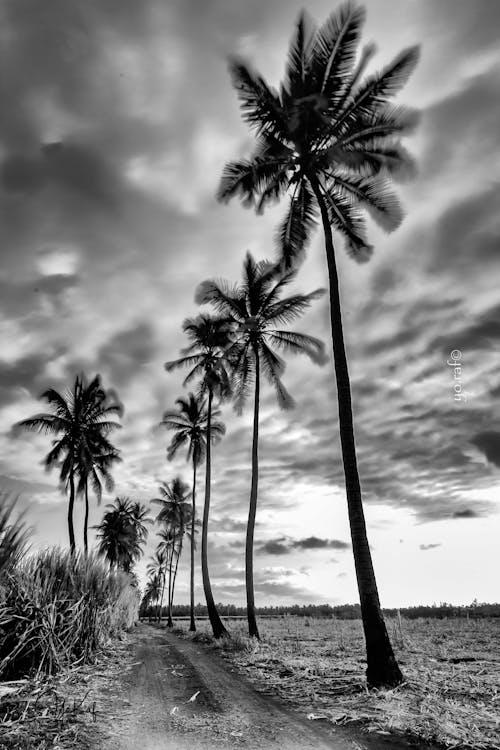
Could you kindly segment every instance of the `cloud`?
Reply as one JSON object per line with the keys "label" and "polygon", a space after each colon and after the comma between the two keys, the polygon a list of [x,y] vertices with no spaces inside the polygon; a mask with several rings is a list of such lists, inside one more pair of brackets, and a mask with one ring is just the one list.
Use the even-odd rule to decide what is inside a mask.
{"label": "cloud", "polygon": [[429,544],[421,544],[419,545],[419,549],[423,551],[427,551],[442,546],[442,544],[440,543],[431,543]]}
{"label": "cloud", "polygon": [[468,519],[481,517],[484,514],[482,514],[476,510],[469,508],[465,508],[460,510],[456,511],[452,514],[452,518],[456,519],[460,519],[464,518]]}
{"label": "cloud", "polygon": [[269,540],[256,549],[260,554],[281,555],[289,554],[294,550],[305,550],[328,549],[344,550],[349,549],[350,545],[340,540],[332,539],[334,540],[323,539],[313,536],[296,540],[286,537],[280,537],[275,539]]}
{"label": "cloud", "polygon": [[487,431],[476,434],[471,440],[471,443],[474,445],[484,454],[488,461],[498,467],[500,467],[500,433],[493,431]]}

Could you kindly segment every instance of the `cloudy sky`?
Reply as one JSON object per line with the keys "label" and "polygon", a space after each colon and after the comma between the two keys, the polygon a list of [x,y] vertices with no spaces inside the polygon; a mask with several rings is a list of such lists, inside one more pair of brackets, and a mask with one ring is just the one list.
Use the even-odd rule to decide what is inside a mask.
{"label": "cloudy sky", "polygon": [[[1,90],[0,133],[0,487],[21,494],[20,505],[28,507],[36,546],[67,542],[66,501],[57,488],[57,473],[46,474],[40,462],[50,445],[47,437],[11,434],[11,424],[42,409],[37,397],[48,385],[63,389],[82,368],[117,389],[127,411],[117,441],[124,459],[115,472],[116,492],[146,501],[155,496],[158,481],[191,474],[182,457],[170,464],[165,461],[166,434],[153,428],[182,391],[182,374],[167,375],[162,365],[183,347],[182,319],[198,312],[193,295],[198,282],[214,276],[238,281],[246,249],[260,259],[274,256],[273,233],[282,213],[279,207],[260,218],[237,204],[218,206],[214,195],[224,161],[248,152],[252,142],[227,75],[228,54],[246,55],[274,85],[281,79],[288,40],[301,3],[296,0],[98,0],[5,0],[0,6]],[[500,300],[499,296],[500,100],[499,4],[494,0],[368,0],[364,41],[376,40],[380,67],[404,46],[422,42],[422,60],[400,99],[422,110],[422,123],[407,144],[418,159],[418,177],[399,188],[408,214],[400,230],[388,237],[370,226],[375,253],[371,262],[360,267],[346,257],[337,238],[346,337],[353,388],[356,434],[369,533],[383,606],[498,599],[496,568],[500,530]],[[293,412],[279,412],[270,387],[262,389],[261,484],[256,535],[257,605],[287,601],[340,603],[357,601],[340,456],[336,398],[331,362],[322,368],[300,359],[290,361],[284,381],[298,403]],[[226,406],[227,436],[214,453],[210,565],[216,601],[244,602],[243,548],[250,475],[251,414],[238,417]],[[296,283],[305,293],[326,283],[326,269],[321,234],[318,230]],[[328,303],[322,298],[296,327],[329,341]],[[309,0],[308,10],[321,21],[336,7],[325,0]],[[179,599],[187,600],[187,556],[179,585]],[[78,502],[75,527],[81,544],[83,516]],[[103,511],[93,503],[91,523],[97,523]]]}

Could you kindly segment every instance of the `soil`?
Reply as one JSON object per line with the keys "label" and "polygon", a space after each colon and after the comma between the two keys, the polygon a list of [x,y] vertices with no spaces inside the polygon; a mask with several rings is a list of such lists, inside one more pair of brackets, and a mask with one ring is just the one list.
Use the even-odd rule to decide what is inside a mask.
{"label": "soil", "polygon": [[261,694],[233,667],[201,644],[180,638],[167,630],[141,623],[135,630],[124,657],[123,672],[114,682],[101,689],[91,733],[93,737],[90,747],[100,750],[214,750],[218,748],[244,748],[250,750],[366,750],[385,750],[389,748],[424,747],[409,743],[403,738],[347,732],[324,721],[311,721],[271,696]]}

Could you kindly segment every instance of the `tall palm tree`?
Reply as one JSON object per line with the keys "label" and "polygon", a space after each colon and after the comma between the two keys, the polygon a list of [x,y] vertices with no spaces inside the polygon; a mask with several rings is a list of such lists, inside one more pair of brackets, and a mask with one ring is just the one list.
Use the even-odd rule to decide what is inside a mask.
{"label": "tall palm tree", "polygon": [[[53,413],[41,413],[17,423],[16,428],[60,436],[53,441],[53,446],[44,461],[47,471],[56,465],[60,467],[60,484],[69,492],[68,525],[71,552],[75,551],[75,541],[73,521],[74,500],[78,490],[85,491],[86,479],[90,476],[92,483],[98,479],[100,465],[109,469],[111,458],[118,460],[118,451],[114,448],[106,437],[111,431],[120,427],[118,423],[108,418],[114,414],[121,416],[123,408],[114,395],[106,392],[102,386],[98,374],[89,382],[83,373],[76,376],[73,386],[63,395],[51,388],[41,394],[40,398],[46,400],[53,408]],[[86,545],[87,534],[85,525],[84,536]],[[86,506],[86,524],[88,521],[88,510]],[[80,482],[77,488],[75,482],[79,477]],[[104,465],[104,456],[109,458]]]}
{"label": "tall palm tree", "polygon": [[[151,502],[161,505],[160,510],[156,518],[157,523],[162,524],[167,534],[167,540],[171,547],[170,556],[169,577],[168,626],[172,627],[172,606],[173,592],[178,563],[182,550],[185,527],[192,509],[188,499],[191,493],[187,484],[179,477],[175,477],[171,483],[164,482],[159,486],[160,498],[154,498]],[[176,557],[176,564],[174,573],[172,578],[173,557]]]}
{"label": "tall palm tree", "polygon": [[322,364],[324,360],[323,343],[314,337],[300,333],[281,329],[281,325],[294,320],[308,308],[311,302],[323,294],[325,290],[319,289],[307,295],[296,294],[280,299],[283,290],[295,279],[296,271],[281,271],[274,265],[265,261],[256,263],[251,254],[247,253],[243,268],[243,284],[239,287],[230,286],[227,282],[208,281],[200,285],[197,295],[199,303],[212,303],[218,312],[231,319],[235,326],[235,339],[227,353],[236,377],[236,409],[240,412],[249,393],[250,385],[254,385],[254,409],[252,455],[252,475],[246,541],[246,586],[249,635],[259,638],[254,598],[253,551],[259,475],[258,458],[260,389],[261,369],[267,380],[275,387],[278,404],[283,408],[291,408],[293,402],[281,379],[284,369],[284,362],[274,349],[279,349],[285,352],[307,354],[314,362]]}
{"label": "tall palm tree", "polygon": [[171,461],[180,448],[187,445],[187,460],[192,462],[193,472],[192,504],[191,515],[190,554],[191,558],[190,566],[190,631],[196,631],[194,596],[194,560],[195,538],[196,508],[196,491],[197,469],[206,456],[206,435],[208,415],[206,407],[206,401],[203,396],[196,396],[189,392],[188,398],[178,398],[175,402],[179,409],[165,411],[160,424],[174,433],[171,441],[167,449],[167,459]]}
{"label": "tall palm tree", "polygon": [[228,634],[219,614],[213,597],[208,568],[208,525],[211,495],[211,444],[217,442],[225,432],[225,426],[214,418],[219,414],[213,407],[214,396],[221,401],[229,395],[231,391],[224,353],[230,342],[231,327],[227,320],[204,314],[193,318],[186,319],[183,324],[183,329],[192,343],[182,351],[183,357],[165,364],[165,369],[170,372],[177,368],[186,366],[191,368],[184,381],[185,385],[197,377],[201,378],[200,393],[208,393],[205,446],[206,452],[205,495],[202,528],[202,542],[201,555],[203,584],[209,618],[215,639]]}
{"label": "tall palm tree", "polygon": [[130,573],[133,564],[140,558],[148,534],[147,525],[153,520],[147,516],[148,511],[146,507],[138,502],[133,502],[128,498],[117,497],[114,502],[106,505],[107,510],[104,514],[100,524],[95,527],[97,531],[98,547],[98,553],[108,561],[111,569],[120,568],[125,572]]}
{"label": "tall palm tree", "polygon": [[344,237],[349,255],[359,261],[367,259],[373,251],[366,238],[363,208],[387,231],[396,229],[403,217],[397,198],[390,189],[390,181],[411,172],[412,162],[399,140],[416,122],[415,113],[404,107],[391,105],[390,101],[406,82],[418,61],[419,47],[412,47],[403,51],[381,71],[366,75],[366,68],[375,51],[374,45],[368,45],[356,56],[366,11],[351,2],[345,2],[317,29],[302,12],[289,48],[285,79],[278,92],[269,87],[262,77],[240,60],[231,61],[231,76],[240,100],[244,118],[256,132],[258,139],[257,149],[250,159],[231,162],[225,166],[218,195],[224,202],[239,194],[246,205],[255,205],[259,211],[289,192],[290,200],[285,218],[279,229],[280,255],[285,268],[294,265],[302,256],[319,213],[323,227],[329,279],[332,338],[338,398],[340,432],[350,526],[367,652],[367,680],[371,686],[394,686],[401,682],[402,676],[394,656],[382,614],[367,536],[356,457],[349,376],[343,334],[338,278],[332,233],[332,227]]}

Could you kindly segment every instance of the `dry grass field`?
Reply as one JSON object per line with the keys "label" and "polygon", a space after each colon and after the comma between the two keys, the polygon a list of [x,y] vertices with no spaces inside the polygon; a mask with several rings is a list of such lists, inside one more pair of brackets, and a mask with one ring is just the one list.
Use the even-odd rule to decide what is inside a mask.
{"label": "dry grass field", "polygon": [[[402,686],[392,690],[367,691],[364,682],[364,643],[360,621],[286,617],[260,621],[261,643],[253,642],[246,637],[246,622],[230,621],[232,639],[213,644],[245,674],[259,690],[276,694],[312,719],[327,719],[337,724],[356,723],[368,731],[404,733],[452,748],[500,749],[500,623],[498,619],[471,620],[463,619],[395,620],[388,623],[392,641],[406,680]],[[196,638],[209,641],[207,623],[200,623],[200,631]]]}

